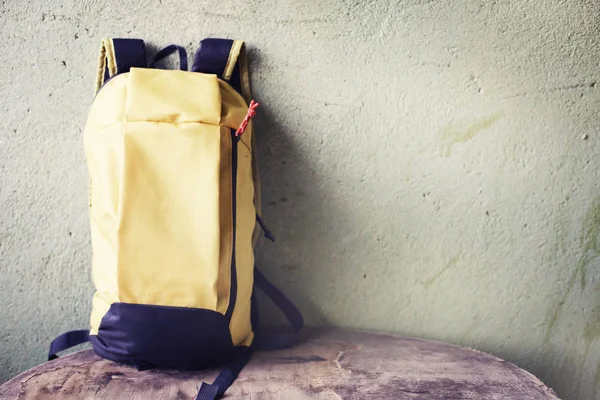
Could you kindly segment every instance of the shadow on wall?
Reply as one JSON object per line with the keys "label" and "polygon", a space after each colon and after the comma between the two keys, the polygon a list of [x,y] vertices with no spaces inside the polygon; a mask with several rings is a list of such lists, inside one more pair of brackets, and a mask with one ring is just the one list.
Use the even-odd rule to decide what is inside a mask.
{"label": "shadow on wall", "polygon": [[[306,112],[295,107],[270,100],[269,91],[261,92],[260,86],[255,84],[252,89],[257,101],[263,102],[254,120],[261,186],[262,214],[264,222],[277,238],[274,244],[261,237],[256,246],[256,264],[275,285],[279,287],[301,310],[308,325],[329,325],[322,304],[324,298],[335,296],[334,286],[339,269],[317,264],[315,260],[332,260],[329,243],[341,243],[345,233],[335,227],[337,221],[347,221],[353,218],[331,198],[327,190],[330,186],[325,177],[319,175],[320,170],[314,148],[306,147],[308,141],[295,139],[308,136],[326,138],[326,130],[306,132]],[[258,296],[261,312],[261,323],[281,325],[285,322],[279,313],[260,292]],[[249,48],[250,71],[257,71],[268,70],[267,62],[257,50]]]}
{"label": "shadow on wall", "polygon": [[[316,266],[305,265],[301,255],[316,245],[314,234],[300,227],[308,225],[315,227],[321,223],[324,230],[328,221],[315,219],[308,210],[312,207],[328,208],[326,197],[313,182],[314,174],[310,166],[295,147],[290,128],[279,123],[268,107],[263,107],[257,115],[255,121],[256,142],[261,183],[262,213],[265,223],[275,234],[276,242],[272,243],[261,237],[256,248],[256,264],[274,284],[280,288],[301,310],[307,323],[324,321],[325,317],[318,306],[311,301],[310,294],[301,290],[313,279],[319,279]],[[261,312],[261,322],[268,326],[286,324],[277,310],[260,292],[258,296]],[[295,222],[299,219],[309,224],[301,225]],[[337,210],[326,210],[328,214],[334,215]]]}

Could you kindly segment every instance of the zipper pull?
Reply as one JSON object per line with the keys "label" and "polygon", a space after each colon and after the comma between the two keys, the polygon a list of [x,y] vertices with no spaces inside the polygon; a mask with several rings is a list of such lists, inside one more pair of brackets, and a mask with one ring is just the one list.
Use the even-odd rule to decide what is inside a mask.
{"label": "zipper pull", "polygon": [[251,118],[253,118],[256,114],[256,109],[260,104],[258,103],[253,100],[251,100],[248,110],[247,114],[244,118],[239,128],[236,130],[235,135],[238,138],[244,133]]}
{"label": "zipper pull", "polygon": [[266,227],[260,216],[257,213],[256,215],[256,219],[259,225],[263,231],[264,233],[265,238],[273,242],[275,242],[275,238],[272,232],[267,228]]}

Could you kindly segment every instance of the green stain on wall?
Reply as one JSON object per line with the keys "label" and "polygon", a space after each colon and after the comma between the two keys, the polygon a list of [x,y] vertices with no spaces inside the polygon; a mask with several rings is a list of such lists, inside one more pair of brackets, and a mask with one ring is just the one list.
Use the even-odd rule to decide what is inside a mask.
{"label": "green stain on wall", "polygon": [[570,294],[573,288],[576,278],[576,272],[568,283],[567,289],[563,294],[563,295],[552,312],[550,316],[549,321],[547,325],[545,337],[545,343],[548,343],[552,335],[555,326],[559,318],[562,313],[566,300]]}
{"label": "green stain on wall", "polygon": [[442,268],[433,276],[423,281],[423,286],[427,289],[442,275],[447,271],[452,268],[455,267],[460,259],[460,255],[457,256],[453,257],[452,257],[447,264],[447,265]]}
{"label": "green stain on wall", "polygon": [[598,362],[596,370],[596,373],[593,381],[592,398],[592,399],[596,399],[596,395],[598,387],[599,385],[600,387],[600,362]]}
{"label": "green stain on wall", "polygon": [[451,156],[452,147],[456,144],[464,143],[472,139],[478,134],[491,126],[501,118],[502,114],[498,113],[488,118],[476,122],[467,126],[458,126],[451,124],[442,131],[440,139],[444,146],[444,156],[447,157]]}
{"label": "green stain on wall", "polygon": [[581,240],[582,250],[582,254],[577,266],[578,273],[580,274],[581,280],[581,287],[585,288],[586,284],[587,268],[589,264],[592,260],[600,255],[600,197],[595,199],[592,205],[586,214],[584,221]]}
{"label": "green stain on wall", "polygon": [[600,338],[600,283],[595,288],[594,292],[596,296],[596,301],[595,306],[591,308],[589,317],[585,325],[583,332],[583,338],[587,348],[589,348],[591,344],[595,339]]}
{"label": "green stain on wall", "polygon": [[[585,371],[585,365],[592,345],[595,340],[600,337],[600,297],[597,297],[595,306],[591,309],[589,317],[584,327],[583,332],[584,350],[582,359],[579,368],[579,382],[578,386],[580,387]],[[595,289],[595,293],[600,292],[600,284]],[[595,382],[599,379],[596,375]]]}
{"label": "green stain on wall", "polygon": [[502,117],[504,113],[498,113],[490,117],[470,124],[460,123],[450,123],[435,137],[430,140],[423,142],[419,148],[415,151],[410,153],[411,155],[406,160],[403,169],[406,183],[411,181],[412,170],[415,159],[421,157],[424,152],[434,150],[441,142],[442,146],[442,156],[449,157],[451,154],[452,147],[456,144],[464,143],[470,140],[481,132],[490,127]]}
{"label": "green stain on wall", "polygon": [[590,318],[587,322],[584,329],[583,337],[585,342],[586,348],[590,349],[589,348],[594,340],[600,337],[600,307],[598,307],[593,310]]}
{"label": "green stain on wall", "polygon": [[581,255],[569,280],[567,287],[556,306],[551,312],[548,324],[546,329],[545,342],[548,343],[558,320],[562,313],[565,304],[570,295],[571,295],[578,277],[579,277],[581,289],[586,289],[587,269],[590,262],[600,255],[600,196],[593,201],[584,218],[582,226],[582,231],[580,239]]}

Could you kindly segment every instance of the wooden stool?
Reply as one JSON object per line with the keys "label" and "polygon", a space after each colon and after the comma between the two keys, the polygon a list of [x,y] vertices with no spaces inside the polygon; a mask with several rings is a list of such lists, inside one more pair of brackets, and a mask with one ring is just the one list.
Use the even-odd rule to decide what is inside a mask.
{"label": "wooden stool", "polygon": [[[532,375],[510,363],[483,353],[443,343],[378,333],[327,329],[311,330],[307,341],[290,350],[257,353],[225,394],[225,399],[267,400],[328,399],[422,399],[509,399],[528,400],[557,399],[553,391]],[[60,399],[155,400],[194,399],[201,381],[212,382],[219,370],[197,371],[149,370],[140,372],[133,368],[102,359],[90,349],[77,352],[46,363],[19,375],[0,387],[0,399],[12,400],[37,399]]]}

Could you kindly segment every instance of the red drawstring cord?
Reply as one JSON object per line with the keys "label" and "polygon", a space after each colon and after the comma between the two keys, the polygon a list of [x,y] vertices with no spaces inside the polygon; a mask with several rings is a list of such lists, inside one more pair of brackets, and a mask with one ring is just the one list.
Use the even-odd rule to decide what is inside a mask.
{"label": "red drawstring cord", "polygon": [[244,118],[239,128],[235,131],[235,136],[238,137],[242,135],[246,129],[250,119],[256,115],[256,109],[260,104],[256,102],[253,100],[251,100],[248,110],[247,114]]}

